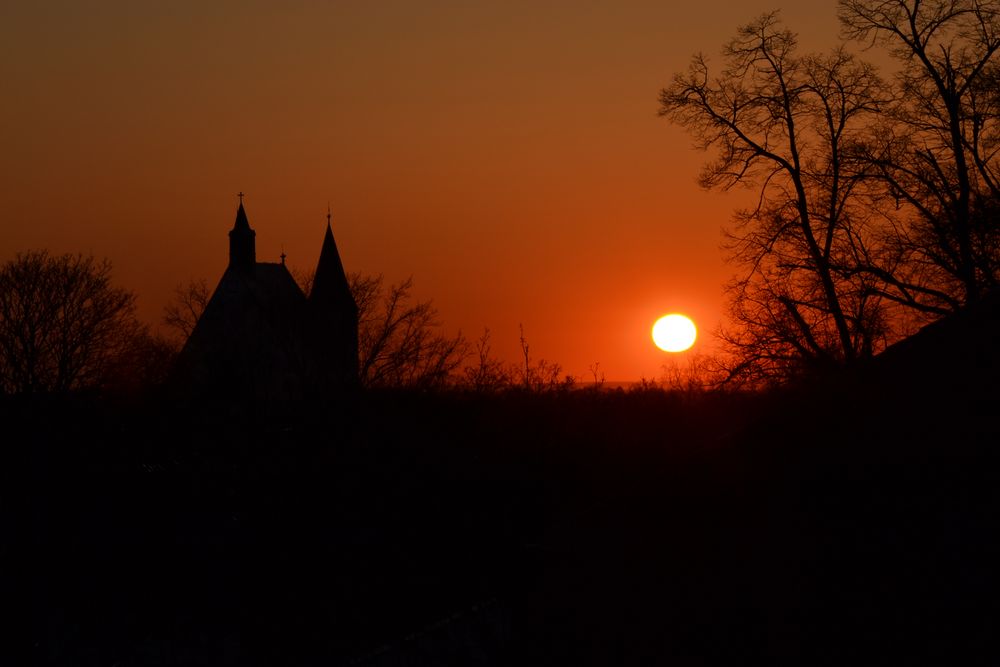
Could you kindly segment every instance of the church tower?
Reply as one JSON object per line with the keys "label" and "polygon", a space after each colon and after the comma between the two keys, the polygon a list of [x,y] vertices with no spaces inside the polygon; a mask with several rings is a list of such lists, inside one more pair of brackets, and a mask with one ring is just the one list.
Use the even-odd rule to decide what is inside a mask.
{"label": "church tower", "polygon": [[333,236],[330,213],[328,212],[326,229],[311,293],[309,297],[310,305],[321,338],[319,342],[327,370],[332,376],[348,386],[356,385],[358,381],[358,310]]}
{"label": "church tower", "polygon": [[229,233],[229,267],[247,276],[253,276],[256,262],[255,247],[255,231],[250,228],[248,220],[243,204],[243,194],[239,193],[240,202],[234,226]]}

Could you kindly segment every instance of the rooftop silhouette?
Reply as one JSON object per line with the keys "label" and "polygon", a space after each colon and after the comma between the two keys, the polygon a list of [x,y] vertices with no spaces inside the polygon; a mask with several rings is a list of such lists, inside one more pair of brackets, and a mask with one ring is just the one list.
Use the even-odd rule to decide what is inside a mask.
{"label": "rooftop silhouette", "polygon": [[179,356],[174,380],[198,394],[221,395],[258,402],[285,401],[352,388],[358,384],[357,339],[358,315],[328,217],[314,286],[308,298],[283,263],[257,262],[255,246],[256,232],[250,225],[240,192],[240,201],[229,237],[229,264]]}

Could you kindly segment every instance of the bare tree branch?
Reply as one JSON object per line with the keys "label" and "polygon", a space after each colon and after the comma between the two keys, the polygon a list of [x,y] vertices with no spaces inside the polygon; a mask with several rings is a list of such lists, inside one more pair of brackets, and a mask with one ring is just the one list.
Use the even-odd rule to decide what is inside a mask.
{"label": "bare tree branch", "polygon": [[27,394],[61,392],[102,386],[107,382],[110,370],[143,329],[135,318],[135,297],[132,293],[111,285],[111,262],[81,255],[51,256],[44,250],[19,254],[0,268],[0,388],[6,392]]}
{"label": "bare tree branch", "polygon": [[795,368],[847,364],[870,354],[879,335],[866,328],[885,319],[873,312],[882,309],[882,303],[859,277],[839,270],[844,257],[856,257],[850,246],[876,242],[873,233],[858,231],[870,223],[871,216],[859,206],[858,191],[865,182],[867,165],[858,159],[857,147],[884,101],[883,85],[872,67],[840,48],[823,55],[798,55],[795,35],[782,26],[772,12],[742,27],[724,49],[721,73],[713,79],[704,56],[695,56],[687,74],[675,76],[672,85],[660,92],[660,114],[689,131],[701,148],[715,151],[698,180],[703,187],[727,190],[738,184],[757,189],[757,206],[737,213],[734,227],[729,230],[728,259],[743,266],[743,278],[729,285],[730,315],[738,333],[723,334],[742,377],[751,372],[768,378],[789,373]]}

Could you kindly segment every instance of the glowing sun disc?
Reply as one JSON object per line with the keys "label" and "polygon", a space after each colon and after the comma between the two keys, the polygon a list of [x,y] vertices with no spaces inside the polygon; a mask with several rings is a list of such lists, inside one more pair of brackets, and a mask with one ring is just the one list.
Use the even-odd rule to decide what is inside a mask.
{"label": "glowing sun disc", "polygon": [[663,316],[654,323],[652,330],[652,338],[657,347],[668,352],[681,352],[690,348],[694,343],[697,337],[697,330],[692,320],[684,315],[674,313]]}

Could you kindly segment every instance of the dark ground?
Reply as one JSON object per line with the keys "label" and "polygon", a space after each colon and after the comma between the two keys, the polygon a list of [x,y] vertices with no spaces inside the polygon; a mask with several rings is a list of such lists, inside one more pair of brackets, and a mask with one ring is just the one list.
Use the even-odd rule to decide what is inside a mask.
{"label": "dark ground", "polygon": [[995,353],[933,361],[918,347],[863,372],[778,394],[682,396],[653,392],[485,397],[375,394],[281,418],[198,416],[147,398],[2,403],[9,481],[5,486],[4,570],[30,595],[30,631],[6,641],[26,658],[10,664],[71,665],[728,665],[760,662],[804,665],[1000,662],[997,590],[1000,420]]}

